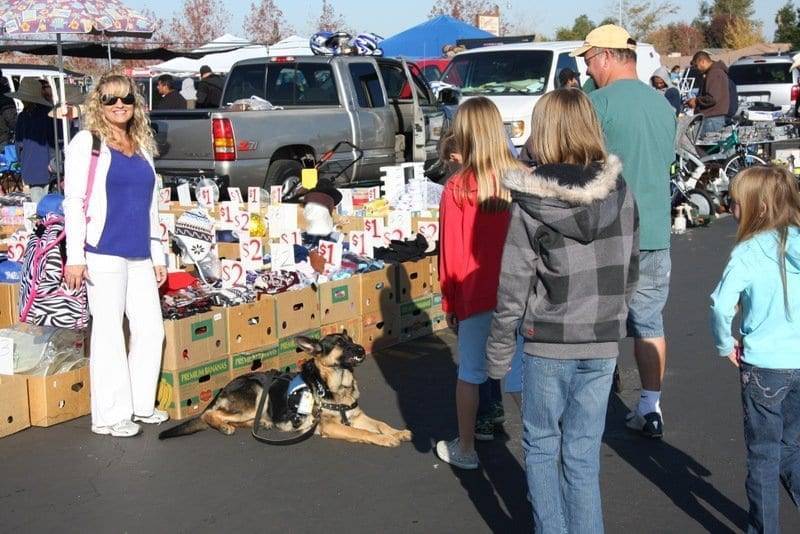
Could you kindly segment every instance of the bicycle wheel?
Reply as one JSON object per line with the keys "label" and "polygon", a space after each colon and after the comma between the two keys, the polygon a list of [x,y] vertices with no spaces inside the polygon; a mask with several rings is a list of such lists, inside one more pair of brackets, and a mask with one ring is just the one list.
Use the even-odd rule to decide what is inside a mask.
{"label": "bicycle wheel", "polygon": [[752,166],[759,165],[766,165],[766,162],[758,156],[750,154],[737,154],[727,159],[723,168],[723,171],[729,180],[732,180],[740,171]]}
{"label": "bicycle wheel", "polygon": [[715,208],[714,201],[710,193],[701,189],[692,189],[686,193],[687,200],[696,210],[696,219],[695,225],[705,225],[710,222],[715,213]]}

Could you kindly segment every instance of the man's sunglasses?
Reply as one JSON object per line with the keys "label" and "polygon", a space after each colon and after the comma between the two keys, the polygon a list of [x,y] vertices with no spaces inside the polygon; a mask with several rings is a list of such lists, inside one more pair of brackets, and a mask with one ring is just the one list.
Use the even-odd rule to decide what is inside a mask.
{"label": "man's sunglasses", "polygon": [[128,105],[133,105],[135,102],[135,96],[133,93],[129,93],[123,97],[115,96],[117,95],[102,94],[100,97],[102,104],[106,106],[111,106],[116,104],[118,100],[121,100],[123,104]]}

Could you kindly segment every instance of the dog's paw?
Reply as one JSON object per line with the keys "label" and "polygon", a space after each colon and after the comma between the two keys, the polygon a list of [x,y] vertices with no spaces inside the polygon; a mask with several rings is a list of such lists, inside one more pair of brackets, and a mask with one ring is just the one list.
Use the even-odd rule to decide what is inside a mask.
{"label": "dog's paw", "polygon": [[229,436],[234,434],[236,430],[234,426],[228,425],[223,425],[220,427],[220,431],[224,434]]}
{"label": "dog's paw", "polygon": [[399,438],[395,435],[383,435],[379,437],[378,444],[385,447],[399,447],[401,442]]}
{"label": "dog's paw", "polygon": [[412,440],[412,435],[411,431],[407,430],[402,430],[394,434],[400,441],[407,442]]}

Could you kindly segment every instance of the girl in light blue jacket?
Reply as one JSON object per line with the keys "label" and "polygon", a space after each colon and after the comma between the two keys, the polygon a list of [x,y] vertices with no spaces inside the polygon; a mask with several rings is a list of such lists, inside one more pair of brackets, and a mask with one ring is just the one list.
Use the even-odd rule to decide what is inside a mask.
{"label": "girl in light blue jacket", "polygon": [[[795,504],[800,506],[800,194],[796,180],[786,169],[779,167],[752,167],[737,175],[732,184],[733,213],[738,222],[737,242],[721,279],[712,296],[711,316],[712,330],[719,355],[727,358],[740,370],[748,474],[746,488],[750,507],[748,532],[779,532],[779,482],[783,483]],[[740,342],[731,333],[731,324],[737,310],[741,310]]]}

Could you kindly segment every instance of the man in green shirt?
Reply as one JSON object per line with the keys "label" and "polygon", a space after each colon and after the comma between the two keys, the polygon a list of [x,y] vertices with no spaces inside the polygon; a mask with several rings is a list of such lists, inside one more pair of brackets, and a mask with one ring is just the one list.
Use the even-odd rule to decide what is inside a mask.
{"label": "man in green shirt", "polygon": [[669,252],[671,219],[670,168],[675,158],[674,145],[676,126],[674,110],[663,96],[638,79],[636,69],[636,43],[623,28],[613,25],[604,25],[589,33],[583,46],[573,52],[572,56],[582,56],[587,66],[587,71],[598,88],[589,95],[604,131],[608,152],[620,157],[623,164],[622,174],[636,198],[640,220],[640,271],[637,289],[630,303],[627,333],[635,339],[634,349],[642,385],[641,397],[638,405],[627,417],[627,425],[649,437],[660,438],[663,432],[660,398],[666,360],[666,344],[663,326],[663,309],[668,296],[671,265]]}

